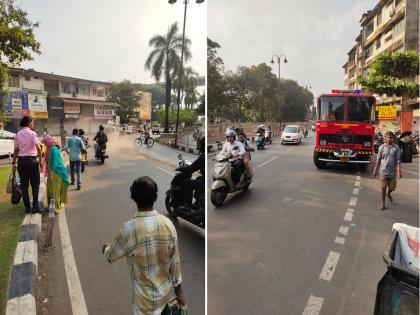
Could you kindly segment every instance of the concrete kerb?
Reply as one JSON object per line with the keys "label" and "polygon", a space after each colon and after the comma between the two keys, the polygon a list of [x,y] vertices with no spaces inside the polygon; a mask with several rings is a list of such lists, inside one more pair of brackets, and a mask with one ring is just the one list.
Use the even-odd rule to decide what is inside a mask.
{"label": "concrete kerb", "polygon": [[171,141],[163,141],[157,140],[160,138],[156,138],[155,141],[161,145],[163,145],[169,147],[173,149],[177,149],[194,155],[199,155],[199,151],[195,148],[193,148],[183,144],[179,144],[175,147],[174,143]]}
{"label": "concrete kerb", "polygon": [[[38,263],[38,256],[39,236],[41,232],[42,221],[41,214],[28,214],[24,217],[18,239],[10,280],[8,291],[8,300],[6,310],[6,315],[36,315],[36,290]],[[46,177],[41,177],[39,196],[40,207],[45,210],[48,206],[46,187]],[[66,168],[69,162],[67,154],[63,151],[62,156]]]}

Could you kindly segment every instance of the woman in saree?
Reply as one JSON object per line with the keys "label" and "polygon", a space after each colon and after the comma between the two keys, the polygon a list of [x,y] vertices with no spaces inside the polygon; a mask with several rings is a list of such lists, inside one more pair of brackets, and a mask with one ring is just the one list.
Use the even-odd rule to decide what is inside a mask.
{"label": "woman in saree", "polygon": [[67,171],[62,159],[61,153],[59,147],[54,138],[48,135],[44,135],[44,143],[47,149],[46,150],[45,156],[43,173],[47,178],[47,195],[48,201],[54,198],[55,202],[55,213],[59,214],[61,207],[62,203],[66,204],[68,200],[67,190],[70,185],[70,183],[67,175]]}

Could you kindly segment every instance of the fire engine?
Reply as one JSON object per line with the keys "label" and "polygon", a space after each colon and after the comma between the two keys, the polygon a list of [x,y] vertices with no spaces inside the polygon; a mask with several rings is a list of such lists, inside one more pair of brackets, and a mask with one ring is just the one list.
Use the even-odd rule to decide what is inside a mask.
{"label": "fire engine", "polygon": [[361,171],[366,169],[374,152],[374,139],[376,115],[375,114],[375,97],[369,94],[363,94],[361,90],[340,90],[334,89],[331,93],[319,95],[317,102],[316,139],[314,153],[314,164],[319,168],[325,168],[328,162],[346,163],[357,163]]}

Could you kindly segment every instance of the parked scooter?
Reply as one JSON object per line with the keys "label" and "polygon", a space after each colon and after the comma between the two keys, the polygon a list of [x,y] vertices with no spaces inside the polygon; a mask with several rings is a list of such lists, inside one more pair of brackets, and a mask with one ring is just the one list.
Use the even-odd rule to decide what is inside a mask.
{"label": "parked scooter", "polygon": [[265,145],[265,138],[259,133],[257,133],[256,136],[256,146],[258,150],[260,150],[264,149]]}
{"label": "parked scooter", "polygon": [[239,184],[235,185],[232,178],[233,166],[232,168],[230,160],[233,156],[231,155],[220,154],[215,157],[216,162],[212,173],[213,183],[211,189],[211,200],[212,204],[216,207],[220,207],[223,203],[228,194],[231,193],[242,190],[244,191],[248,190],[252,180],[247,178],[244,171],[241,175],[240,179]]}
{"label": "parked scooter", "polygon": [[[194,191],[194,197],[195,201],[193,204],[191,200],[186,200],[186,196],[191,196],[182,189],[182,182],[185,180],[191,179],[192,175],[189,173],[178,172],[172,179],[170,189],[166,193],[165,204],[168,214],[174,219],[178,217],[178,216],[202,228],[205,228],[205,198],[204,191]],[[179,166],[188,166],[192,162],[184,160],[182,155],[178,154],[179,162]],[[189,207],[186,207],[187,203]]]}

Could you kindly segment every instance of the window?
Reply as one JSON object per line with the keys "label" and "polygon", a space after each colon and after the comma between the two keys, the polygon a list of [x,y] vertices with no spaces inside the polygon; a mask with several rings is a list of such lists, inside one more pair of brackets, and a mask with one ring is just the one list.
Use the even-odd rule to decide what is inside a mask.
{"label": "window", "polygon": [[25,76],[25,81],[30,81],[30,76]]}
{"label": "window", "polygon": [[365,58],[368,59],[371,55],[372,57],[373,51],[373,45],[370,45],[365,51]]}
{"label": "window", "polygon": [[389,42],[392,38],[393,37],[392,33],[386,38],[385,39],[385,43]]}
{"label": "window", "polygon": [[103,86],[97,86],[93,87],[93,95],[100,97],[104,97],[105,95],[105,90]]}
{"label": "window", "polygon": [[318,113],[319,117],[318,118],[324,121],[343,121],[344,117],[345,107],[346,101],[344,96],[324,96],[320,97],[318,105],[319,109]]}
{"label": "window", "polygon": [[396,38],[401,35],[404,31],[404,24],[405,20],[403,19],[395,25],[393,31],[393,35],[392,33],[393,38]]}
{"label": "window", "polygon": [[375,112],[373,104],[374,104],[374,97],[348,97],[348,121],[369,122],[374,119],[374,112]]}
{"label": "window", "polygon": [[83,95],[87,95],[87,87],[85,86],[77,86],[77,93]]}
{"label": "window", "polygon": [[367,38],[373,33],[374,29],[374,22],[372,19],[372,21],[368,23],[365,27],[365,38]]}
{"label": "window", "polygon": [[376,49],[379,49],[381,46],[381,36],[379,36],[376,41]]}
{"label": "window", "polygon": [[377,25],[376,23],[377,26],[381,24],[382,20],[382,9],[377,16]]}
{"label": "window", "polygon": [[19,80],[19,76],[13,75],[11,75],[9,81],[9,87],[16,87],[16,88],[20,87]]}
{"label": "window", "polygon": [[71,94],[72,93],[71,88],[71,84],[67,83],[62,83],[62,92],[67,94]]}

